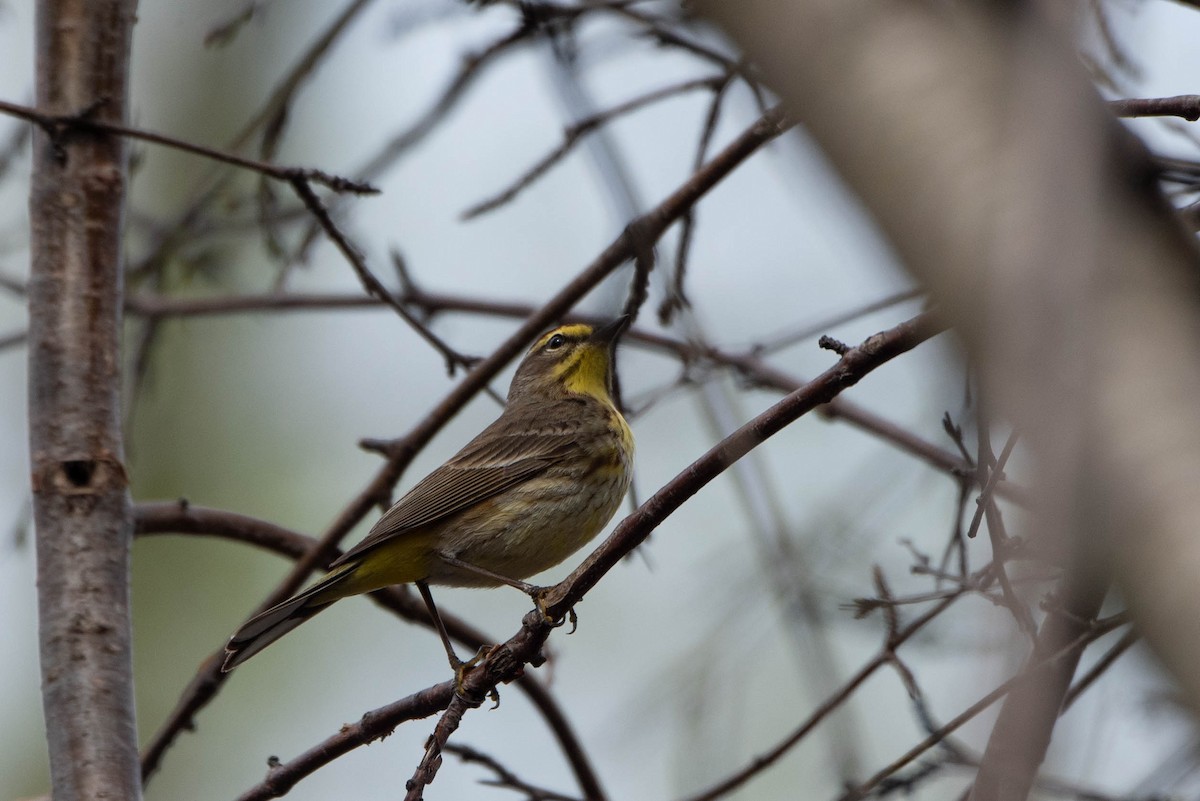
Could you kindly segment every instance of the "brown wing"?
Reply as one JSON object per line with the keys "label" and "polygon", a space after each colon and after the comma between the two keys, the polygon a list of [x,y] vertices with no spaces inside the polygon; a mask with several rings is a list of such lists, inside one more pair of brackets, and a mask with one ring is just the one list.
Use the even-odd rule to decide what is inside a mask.
{"label": "brown wing", "polygon": [[493,424],[448,462],[425,477],[383,515],[364,539],[334,562],[331,568],[359,557],[366,551],[417,528],[455,514],[534,477],[572,453],[577,447],[574,436],[556,432],[514,431],[511,435],[492,434]]}

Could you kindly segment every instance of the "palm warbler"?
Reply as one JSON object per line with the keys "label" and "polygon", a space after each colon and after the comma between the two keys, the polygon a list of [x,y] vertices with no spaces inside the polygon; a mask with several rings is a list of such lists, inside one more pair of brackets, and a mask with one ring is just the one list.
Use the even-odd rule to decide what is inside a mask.
{"label": "palm warbler", "polygon": [[503,414],[450,460],[423,479],[382,516],[363,541],[336,560],[327,575],[311,587],[247,621],[228,642],[222,671],[229,671],[338,599],[402,583],[417,583],[455,669],[461,669],[429,593],[428,584],[474,587],[515,586],[537,598],[538,589],[521,580],[560,563],[590,540],[608,523],[629,487],[634,446],[631,431],[612,401],[613,349],[630,318],[623,317],[598,329],[585,325],[569,325],[547,332],[534,344],[516,371]]}

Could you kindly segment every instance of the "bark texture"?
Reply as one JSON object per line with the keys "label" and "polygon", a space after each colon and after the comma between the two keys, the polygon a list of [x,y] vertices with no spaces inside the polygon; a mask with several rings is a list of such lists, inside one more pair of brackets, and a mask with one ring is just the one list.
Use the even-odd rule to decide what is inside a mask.
{"label": "bark texture", "polygon": [[[138,799],[140,792],[132,684],[129,597],[129,554],[133,525],[120,430],[122,285],[121,233],[126,181],[125,144],[120,138],[75,128],[65,119],[62,125],[45,127],[35,136],[30,204],[32,265],[29,286],[29,404],[32,481],[37,539],[41,669],[53,799]],[[65,118],[75,114],[121,123],[126,117],[129,51],[136,4],[133,0],[43,0],[37,10],[37,100],[39,109]]]}

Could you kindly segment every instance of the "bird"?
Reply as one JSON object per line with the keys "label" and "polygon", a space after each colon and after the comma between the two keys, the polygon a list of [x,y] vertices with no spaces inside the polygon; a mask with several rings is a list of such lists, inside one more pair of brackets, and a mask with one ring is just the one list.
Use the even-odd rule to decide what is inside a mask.
{"label": "bird", "polygon": [[614,356],[617,340],[631,320],[627,314],[599,328],[580,323],[560,326],[540,336],[517,367],[502,414],[451,458],[420,481],[381,516],[364,539],[333,562],[327,574],[309,588],[249,619],[232,635],[226,647],[222,670],[227,673],[339,599],[409,582],[417,586],[458,677],[469,664],[456,657],[428,586],[491,587],[510,585],[532,596],[540,608],[540,589],[523,580],[559,564],[595,537],[611,519],[630,487],[635,440],[614,399]]}

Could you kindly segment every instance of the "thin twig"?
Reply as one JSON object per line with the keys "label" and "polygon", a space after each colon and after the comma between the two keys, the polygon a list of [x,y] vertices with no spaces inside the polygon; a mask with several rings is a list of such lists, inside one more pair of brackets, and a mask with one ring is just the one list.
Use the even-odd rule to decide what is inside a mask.
{"label": "thin twig", "polygon": [[286,110],[301,87],[309,77],[315,74],[317,69],[352,23],[366,8],[372,0],[351,0],[339,15],[333,18],[322,32],[300,55],[295,63],[290,67],[257,114],[247,121],[239,133],[235,136],[229,150],[240,150],[256,131],[274,124]]}
{"label": "thin twig", "polygon": [[727,81],[727,77],[723,75],[685,81],[655,90],[639,96],[601,112],[582,118],[566,128],[560,145],[529,168],[505,189],[463,211],[460,219],[470,220],[509,202],[568,155],[586,135],[622,116],[632,113],[649,105],[699,89],[718,91]]}
{"label": "thin twig", "polygon": [[483,700],[481,695],[477,700],[467,700],[465,693],[456,693],[442,714],[426,744],[424,754],[412,776],[406,784],[405,801],[423,801],[425,787],[432,783],[442,763],[443,750],[453,732],[457,730],[466,711],[479,705]]}
{"label": "thin twig", "polygon": [[766,109],[764,93],[760,85],[760,79],[755,69],[742,59],[730,56],[672,30],[664,20],[644,11],[627,6],[610,8],[613,13],[642,25],[646,36],[655,40],[661,45],[675,48],[718,66],[725,73],[735,74],[744,81],[754,95],[760,109]]}
{"label": "thin twig", "polygon": [[457,106],[468,90],[490,65],[501,56],[515,51],[515,46],[526,43],[534,33],[532,29],[522,26],[478,52],[464,57],[458,71],[441,92],[429,109],[404,130],[390,139],[375,154],[352,173],[366,180],[371,180],[379,177],[401,156],[409,151],[420,142]]}
{"label": "thin twig", "polygon": [[270,0],[251,0],[240,9],[224,21],[213,26],[205,35],[203,40],[206,47],[221,47],[230,43],[245,24],[253,19],[259,11],[269,4]]}
{"label": "thin twig", "polygon": [[922,297],[926,293],[921,289],[911,289],[889,295],[885,297],[828,317],[767,339],[755,346],[754,353],[759,356],[765,356],[822,334],[860,318],[905,302]]}
{"label": "thin twig", "polygon": [[24,330],[19,330],[8,334],[0,335],[0,351],[19,346],[25,343],[28,339],[28,332]]}
{"label": "thin twig", "polygon": [[351,265],[367,293],[388,305],[420,336],[444,357],[448,374],[453,376],[457,367],[470,367],[479,360],[462,355],[452,348],[426,326],[411,315],[404,305],[395,299],[368,267],[363,255],[334,222],[323,204],[307,181],[297,177],[290,182],[298,197],[310,211],[330,239]]}
{"label": "thin twig", "polygon": [[43,129],[52,140],[60,140],[76,130],[111,134],[159,145],[194,154],[215,161],[243,168],[276,180],[290,182],[301,180],[320,184],[336,192],[363,195],[376,194],[379,190],[366,183],[330,174],[317,169],[282,166],[240,156],[232,152],[220,150],[159,133],[103,120],[84,114],[62,115],[47,113],[34,108],[0,100],[0,112],[28,121]]}
{"label": "thin twig", "polygon": [[[363,0],[354,0],[342,13],[333,18],[321,34],[300,55],[297,60],[282,77],[258,112],[246,122],[225,146],[225,151],[240,152],[258,129],[278,114],[278,109],[288,104],[307,76],[314,72],[322,58],[327,56],[355,18],[367,5]],[[147,275],[159,272],[174,253],[190,241],[195,230],[207,219],[206,212],[221,194],[231,177],[231,170],[214,170],[202,178],[184,210],[162,228],[164,232],[153,245],[146,256],[126,270],[126,279],[131,283]]]}
{"label": "thin twig", "polygon": [[[681,223],[673,275],[667,292],[657,311],[660,322],[664,325],[669,325],[675,312],[689,303],[684,289],[688,259],[692,241],[697,213],[694,209],[685,215]],[[714,90],[701,132],[692,169],[698,169],[705,160],[719,121],[724,99],[732,82],[733,73],[727,73],[722,82]]]}
{"label": "thin twig", "polygon": [[1131,629],[1122,636],[1120,640],[1109,649],[1070,689],[1064,697],[1062,708],[1062,713],[1066,712],[1083,693],[1127,651],[1140,640],[1140,634],[1135,630]]}
{"label": "thin twig", "polygon": [[[959,481],[958,495],[952,520],[951,535],[943,552],[940,568],[940,572],[944,573],[948,572],[950,561],[954,552],[958,552],[958,571],[960,576],[965,577],[969,574],[969,556],[963,524],[963,519],[972,488],[972,482],[964,475]],[[942,580],[940,577],[936,580],[939,587]]]}
{"label": "thin twig", "polygon": [[443,751],[455,754],[465,763],[480,764],[492,771],[497,778],[480,782],[487,785],[511,789],[524,794],[528,801],[581,801],[579,799],[557,793],[531,784],[521,779],[495,758],[474,748],[459,744],[446,744]]}
{"label": "thin twig", "polygon": [[889,654],[940,615],[966,593],[965,588],[945,598],[933,608],[888,639],[878,653],[832,694],[795,729],[772,748],[756,757],[743,768],[705,790],[687,797],[684,801],[714,801],[743,785],[778,761],[849,698],[858,688],[878,670],[889,663]]}
{"label": "thin twig", "polygon": [[0,145],[0,179],[3,179],[18,157],[25,153],[31,130],[29,126],[17,123],[7,141]]}
{"label": "thin twig", "polygon": [[[1004,469],[1018,440],[1017,432],[1011,432],[998,459],[994,459],[991,449],[987,421],[980,419],[978,432],[979,450],[977,461],[978,482],[982,485],[975,516],[966,534],[967,538],[973,538],[979,527],[981,519],[986,518],[989,537],[997,568],[995,574],[1006,606],[1013,615],[1019,627],[1035,642],[1037,635],[1037,625],[1029,609],[1013,590],[1005,565],[1008,547],[1008,538],[1001,513],[994,499],[995,490],[1004,474]],[[989,470],[987,466],[994,460],[995,464]]]}
{"label": "thin twig", "polygon": [[1113,630],[1119,623],[1114,623],[1108,626],[1097,625],[1051,654],[1030,665],[995,688],[890,764],[883,768],[864,782],[841,795],[838,801],[856,801],[863,798],[884,780],[910,763],[926,751],[942,742],[950,734],[1014,690],[1042,677],[1064,659],[1069,659],[1083,647]]}

